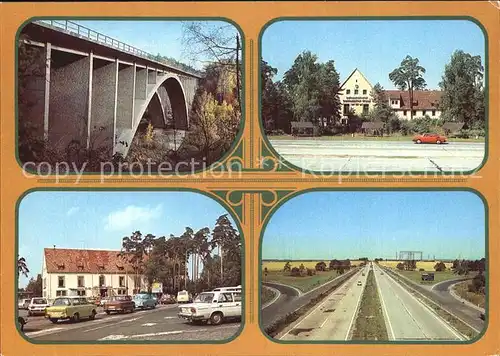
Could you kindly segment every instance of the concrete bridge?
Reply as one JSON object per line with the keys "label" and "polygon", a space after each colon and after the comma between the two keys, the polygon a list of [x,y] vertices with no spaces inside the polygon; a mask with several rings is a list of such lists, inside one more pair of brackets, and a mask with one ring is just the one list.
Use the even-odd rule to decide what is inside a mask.
{"label": "concrete bridge", "polygon": [[39,70],[25,75],[25,97],[29,97],[29,103],[19,104],[28,106],[20,120],[28,120],[40,131],[36,133],[44,137],[54,148],[65,149],[70,145],[86,148],[103,148],[109,154],[119,153],[126,157],[143,115],[156,128],[189,130],[189,113],[198,83],[199,75],[152,60],[150,54],[70,21],[43,20],[29,23],[21,30],[21,44]]}

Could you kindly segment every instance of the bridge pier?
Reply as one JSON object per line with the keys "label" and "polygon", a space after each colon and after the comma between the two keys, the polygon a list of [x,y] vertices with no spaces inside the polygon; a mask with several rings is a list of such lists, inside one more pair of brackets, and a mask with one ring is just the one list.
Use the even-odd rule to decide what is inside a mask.
{"label": "bridge pier", "polygon": [[34,124],[37,136],[46,138],[51,147],[59,150],[63,153],[71,142],[78,142],[80,148],[102,149],[109,154],[119,153],[126,156],[143,115],[148,109],[154,127],[165,128],[167,121],[167,112],[171,111],[175,120],[175,127],[181,131],[189,128],[189,111],[197,85],[197,76],[180,70],[119,49],[115,49],[92,40],[73,36],[50,27],[29,23],[20,32],[30,38],[22,41],[23,45],[36,50],[37,55],[32,58],[32,64],[40,69],[23,81],[23,102],[19,102],[21,114],[18,119]]}

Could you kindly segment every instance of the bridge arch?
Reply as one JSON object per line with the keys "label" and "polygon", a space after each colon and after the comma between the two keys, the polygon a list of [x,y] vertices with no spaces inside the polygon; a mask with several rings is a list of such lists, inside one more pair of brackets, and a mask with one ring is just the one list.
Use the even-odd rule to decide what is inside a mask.
{"label": "bridge arch", "polygon": [[[170,102],[174,123],[176,129],[185,130],[189,129],[188,104],[185,91],[181,81],[177,75],[173,74],[168,74],[157,78],[159,79],[148,92],[147,97],[134,121],[138,124],[142,118],[147,108],[152,104],[152,108],[157,107],[159,103],[161,110],[157,108],[153,109],[153,113],[161,115],[162,122],[155,118],[152,121],[153,125],[156,126],[165,127],[167,123],[166,100]],[[162,92],[167,94],[168,98],[164,97],[162,99]]]}

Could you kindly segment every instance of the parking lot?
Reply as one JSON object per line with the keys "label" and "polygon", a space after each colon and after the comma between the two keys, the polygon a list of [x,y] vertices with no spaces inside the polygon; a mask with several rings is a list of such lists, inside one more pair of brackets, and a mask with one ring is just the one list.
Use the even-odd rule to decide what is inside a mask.
{"label": "parking lot", "polygon": [[217,326],[209,325],[193,325],[177,317],[178,307],[175,303],[168,305],[159,305],[153,310],[138,310],[132,313],[106,315],[102,308],[98,308],[98,313],[95,320],[83,320],[77,323],[66,321],[60,321],[54,324],[42,316],[27,316],[27,310],[19,310],[19,316],[27,317],[28,321],[24,328],[24,334],[27,338],[39,341],[77,341],[136,340],[219,340],[228,339],[240,330],[241,322],[227,322]]}

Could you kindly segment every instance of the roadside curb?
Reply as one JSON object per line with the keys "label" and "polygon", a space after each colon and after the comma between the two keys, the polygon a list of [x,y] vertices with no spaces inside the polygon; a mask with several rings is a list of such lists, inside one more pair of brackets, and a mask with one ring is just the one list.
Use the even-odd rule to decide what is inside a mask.
{"label": "roadside curb", "polygon": [[262,288],[266,288],[272,291],[275,295],[275,297],[273,299],[262,306],[261,305],[261,310],[262,310],[273,304],[280,298],[281,294],[282,293],[278,290],[269,286],[266,286],[262,285]]}
{"label": "roadside curb", "polygon": [[301,290],[294,286],[281,283],[273,282],[263,282],[263,285],[267,284],[274,285],[272,284],[287,287],[293,289],[298,293],[297,297],[299,297],[305,293],[301,291]]}
{"label": "roadside curb", "polygon": [[485,313],[485,309],[480,307],[461,297],[456,293],[454,289],[455,285],[465,281],[466,280],[462,281],[457,281],[457,283],[455,283],[449,286],[448,289],[450,295],[459,301],[469,306],[470,307],[475,309],[484,314]]}

